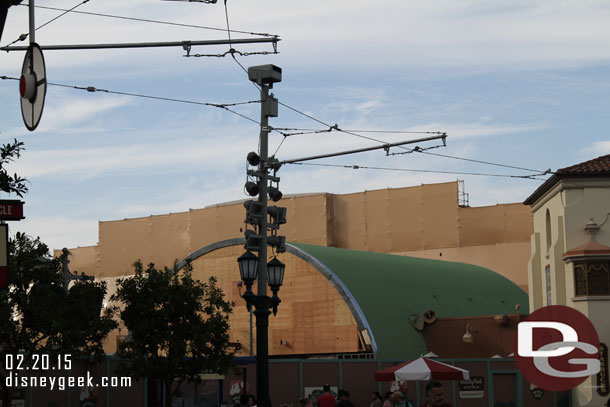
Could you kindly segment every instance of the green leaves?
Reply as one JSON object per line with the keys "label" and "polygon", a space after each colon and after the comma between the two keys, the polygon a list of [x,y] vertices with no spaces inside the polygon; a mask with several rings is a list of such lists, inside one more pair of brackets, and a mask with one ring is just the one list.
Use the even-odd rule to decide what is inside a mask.
{"label": "green leaves", "polygon": [[29,352],[34,353],[68,353],[74,356],[83,355],[101,358],[104,354],[102,345],[109,332],[116,327],[116,322],[110,316],[100,316],[101,300],[107,291],[105,283],[89,281],[79,281],[66,293],[63,288],[61,260],[50,256],[48,246],[39,240],[18,232],[9,242],[10,263],[9,288],[5,290],[0,290],[0,334],[3,344],[3,353]]}
{"label": "green leaves", "polygon": [[229,325],[228,320],[233,305],[225,300],[222,290],[216,286],[216,280],[212,276],[206,284],[194,279],[192,275],[192,266],[189,264],[179,271],[176,266],[160,270],[150,263],[145,269],[140,261],[134,263],[134,276],[117,280],[117,292],[110,299],[118,304],[112,311],[118,316],[129,331],[132,340],[123,342],[120,346],[118,354],[125,361],[120,365],[121,372],[140,378],[146,377],[159,379],[170,385],[175,381],[199,381],[201,372],[226,372],[231,362],[233,354],[229,347]]}
{"label": "green leaves", "polygon": [[16,174],[10,175],[6,169],[6,165],[11,162],[20,157],[21,153],[24,149],[24,143],[20,142],[15,139],[12,143],[5,144],[0,147],[0,190],[9,193],[14,193],[21,198],[28,190],[26,185],[27,179],[19,176]]}

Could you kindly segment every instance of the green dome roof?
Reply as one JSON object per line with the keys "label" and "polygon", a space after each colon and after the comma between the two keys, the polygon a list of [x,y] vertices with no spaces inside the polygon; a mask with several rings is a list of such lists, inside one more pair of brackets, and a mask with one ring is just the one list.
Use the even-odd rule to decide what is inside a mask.
{"label": "green dome roof", "polygon": [[438,317],[459,317],[515,313],[515,304],[521,304],[521,313],[528,313],[528,298],[526,293],[514,283],[497,273],[481,267],[468,264],[327,247],[296,243],[289,244],[298,250],[287,249],[292,253],[309,261],[322,266],[336,276],[337,281],[333,282],[333,275],[329,277],[349,304],[359,326],[368,328],[374,343],[374,348],[378,358],[405,359],[418,357],[428,351],[421,333],[413,328],[408,317],[416,312],[420,315],[431,308]]}
{"label": "green dome roof", "polygon": [[[520,287],[501,275],[488,269],[469,264],[353,250],[297,243],[286,243],[287,252],[303,259],[327,278],[338,291],[351,311],[359,329],[368,331],[377,358],[396,360],[406,360],[418,357],[428,352],[422,333],[413,328],[408,318],[413,314],[423,315],[425,311],[432,309],[439,318],[461,317],[515,313],[515,305],[520,304],[520,313],[528,314],[528,296]],[[190,254],[177,265],[182,268],[186,263],[221,247],[244,244],[246,239],[236,238],[213,243]]]}

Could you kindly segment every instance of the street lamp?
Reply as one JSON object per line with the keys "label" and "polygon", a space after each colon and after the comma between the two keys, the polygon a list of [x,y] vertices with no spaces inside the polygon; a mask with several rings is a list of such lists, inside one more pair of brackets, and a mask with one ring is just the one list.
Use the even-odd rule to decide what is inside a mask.
{"label": "street lamp", "polygon": [[243,296],[246,301],[248,311],[251,311],[252,305],[252,297],[254,297],[254,294],[251,288],[254,282],[257,278],[258,266],[259,258],[249,251],[247,251],[239,257],[237,261],[239,266],[241,279],[245,283],[246,287],[246,291]]}
{"label": "street lamp", "polygon": [[285,267],[284,263],[278,260],[276,256],[267,264],[268,280],[268,284],[270,287],[273,294],[271,301],[272,301],[273,312],[274,316],[277,314],[277,307],[281,301],[277,294],[283,282]]}

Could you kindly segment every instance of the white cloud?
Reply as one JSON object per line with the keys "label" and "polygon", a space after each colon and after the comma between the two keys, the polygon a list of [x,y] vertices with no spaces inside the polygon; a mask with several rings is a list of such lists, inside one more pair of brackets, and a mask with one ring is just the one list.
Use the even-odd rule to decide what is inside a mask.
{"label": "white cloud", "polygon": [[48,245],[51,250],[65,247],[72,248],[79,246],[89,246],[97,244],[98,238],[98,220],[94,218],[84,218],[76,219],[72,217],[57,216],[44,218],[40,217],[30,218],[26,216],[26,219],[21,221],[11,229],[11,231],[18,230],[27,234],[33,237],[40,237],[42,241]]}
{"label": "white cloud", "polygon": [[473,123],[433,123],[412,127],[408,130],[415,131],[428,131],[431,129],[441,129],[449,135],[448,140],[490,136],[495,136],[518,133],[524,133],[549,128],[549,124],[537,123],[530,123],[518,125],[506,125],[489,123],[487,119],[481,122]]}
{"label": "white cloud", "polygon": [[[379,75],[389,68],[407,69],[433,67],[490,67],[519,70],[534,67],[606,62],[610,60],[610,31],[606,28],[610,16],[610,5],[603,0],[587,1],[567,0],[550,2],[469,0],[457,2],[452,0],[428,1],[386,0],[375,2],[361,0],[292,2],[267,0],[263,8],[256,2],[242,0],[228,3],[232,29],[279,34],[282,40],[276,62],[294,69],[336,65],[358,69],[380,70]],[[38,41],[44,44],[173,41],[226,38],[226,32],[158,25],[74,14],[70,14],[37,32]],[[218,28],[225,28],[224,11],[221,2],[215,5],[183,4],[179,2],[119,1],[90,2],[78,10],[179,22]],[[48,65],[62,68],[89,66],[96,69],[103,65],[130,66],[150,70],[179,65],[193,71],[198,64],[181,57],[183,49],[175,48],[170,51],[125,50],[67,51],[48,53]],[[13,7],[3,37],[5,43],[23,32],[27,26],[27,7]],[[270,50],[270,45],[260,44],[249,46],[240,45],[235,48],[245,51]],[[228,46],[216,47],[199,47],[193,52],[202,53],[225,52]],[[58,13],[39,9],[37,21],[47,21]],[[68,8],[74,5],[66,1],[58,1],[53,5]],[[233,38],[250,37],[244,34],[233,33]],[[7,65],[0,61],[0,72]]]}
{"label": "white cloud", "polygon": [[96,96],[92,98],[81,98],[77,97],[63,98],[61,103],[57,104],[50,100],[49,106],[45,107],[45,111],[43,112],[44,120],[41,120],[39,131],[54,131],[67,129],[86,120],[89,120],[102,113],[127,105],[130,99],[126,97],[110,96]]}
{"label": "white cloud", "polygon": [[[247,148],[239,146],[239,140],[224,140],[225,144],[222,145],[213,140],[204,141],[183,140],[173,142],[124,145],[119,147],[107,147],[27,151],[18,162],[13,165],[16,171],[31,179],[43,176],[68,176],[83,180],[92,178],[104,173],[128,173],[132,174],[136,171],[146,171],[152,174],[156,172],[166,172],[173,167],[181,169],[200,167],[204,162],[206,167],[222,166],[231,163],[236,165],[243,160],[247,152]],[[243,154],[225,154],[230,145],[244,150]]]}
{"label": "white cloud", "polygon": [[592,143],[592,145],[581,150],[580,153],[584,155],[589,155],[593,158],[603,155],[610,154],[610,141],[600,141]]}

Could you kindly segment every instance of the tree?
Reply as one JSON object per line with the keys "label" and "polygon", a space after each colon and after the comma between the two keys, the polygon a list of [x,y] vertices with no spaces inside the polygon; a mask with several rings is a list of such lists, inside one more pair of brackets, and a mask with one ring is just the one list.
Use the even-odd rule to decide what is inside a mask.
{"label": "tree", "polygon": [[148,378],[162,381],[165,386],[165,406],[169,407],[173,396],[183,381],[200,382],[200,373],[209,372],[225,373],[230,365],[234,353],[229,350],[228,318],[234,304],[225,301],[223,292],[216,284],[216,279],[212,276],[206,284],[192,278],[192,267],[189,263],[180,271],[176,266],[159,270],[151,263],[145,270],[141,262],[137,261],[134,265],[135,276],[117,280],[117,291],[110,299],[118,304],[113,308],[129,331],[129,340],[122,342],[117,353],[123,360],[118,371],[136,378]]}
{"label": "tree", "polygon": [[[117,325],[111,316],[100,316],[101,302],[106,292],[106,283],[87,281],[75,283],[67,293],[63,288],[62,267],[61,258],[54,258],[50,255],[48,246],[39,240],[18,232],[9,242],[9,266],[8,287],[0,290],[0,364],[4,365],[7,355],[49,354],[51,361],[58,360],[52,355],[63,355],[70,354],[73,360],[86,355],[99,360],[104,356],[103,341],[111,330],[115,329]],[[10,405],[11,389],[6,387],[4,372],[0,374],[1,382],[3,405]]]}
{"label": "tree", "polygon": [[24,143],[20,142],[15,139],[13,143],[3,144],[0,148],[0,190],[9,193],[15,193],[18,197],[23,197],[23,194],[27,193],[28,189],[26,185],[27,179],[21,177],[16,174],[12,175],[9,174],[5,167],[9,163],[20,157],[21,151],[24,151]]}

